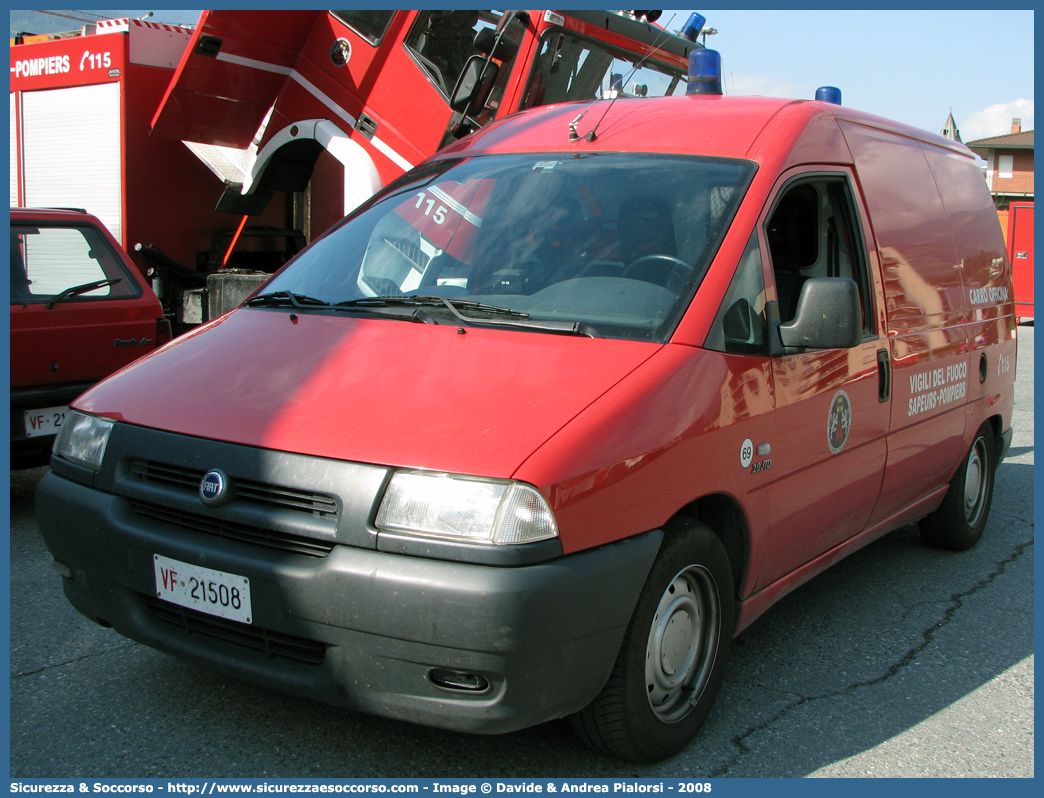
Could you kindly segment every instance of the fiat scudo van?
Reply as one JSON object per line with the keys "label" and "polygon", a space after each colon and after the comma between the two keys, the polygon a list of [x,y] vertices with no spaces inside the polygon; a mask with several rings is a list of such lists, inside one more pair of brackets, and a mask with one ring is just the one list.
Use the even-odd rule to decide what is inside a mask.
{"label": "fiat scudo van", "polygon": [[70,600],[82,614],[148,645],[273,688],[380,715],[462,731],[496,734],[569,715],[580,737],[604,752],[640,762],[670,756],[691,741],[719,691],[732,639],[779,598],[876,537],[915,521],[931,545],[963,550],[978,541],[988,520],[996,468],[1010,440],[1016,341],[1009,266],[995,211],[973,155],[961,144],[827,102],[712,95],[559,105],[528,111],[482,129],[408,172],[299,255],[239,308],[133,365],[76,400],[38,494],[39,523]]}

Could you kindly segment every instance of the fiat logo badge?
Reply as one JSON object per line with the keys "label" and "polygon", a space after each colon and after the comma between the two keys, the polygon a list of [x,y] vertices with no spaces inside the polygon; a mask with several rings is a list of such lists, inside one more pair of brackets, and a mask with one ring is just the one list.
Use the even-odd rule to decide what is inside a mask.
{"label": "fiat logo badge", "polygon": [[203,476],[199,488],[199,495],[202,502],[209,506],[220,506],[229,496],[229,481],[227,475],[219,469],[212,469]]}

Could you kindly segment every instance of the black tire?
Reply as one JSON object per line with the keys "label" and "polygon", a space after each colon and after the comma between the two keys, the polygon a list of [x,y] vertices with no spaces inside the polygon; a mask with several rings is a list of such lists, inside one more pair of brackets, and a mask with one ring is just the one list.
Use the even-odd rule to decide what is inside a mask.
{"label": "black tire", "polygon": [[989,423],[984,423],[977,432],[970,449],[950,483],[946,496],[938,509],[919,523],[920,532],[925,542],[935,547],[958,551],[967,550],[976,544],[981,537],[987,522],[992,499],[996,462],[996,450],[994,436]]}
{"label": "black tire", "polygon": [[678,752],[694,738],[707,716],[720,688],[729,654],[735,617],[732,571],[722,544],[709,528],[693,521],[675,520],[664,527],[664,539],[632,616],[613,670],[604,689],[588,706],[570,718],[575,732],[582,741],[605,754],[635,762],[660,761]]}

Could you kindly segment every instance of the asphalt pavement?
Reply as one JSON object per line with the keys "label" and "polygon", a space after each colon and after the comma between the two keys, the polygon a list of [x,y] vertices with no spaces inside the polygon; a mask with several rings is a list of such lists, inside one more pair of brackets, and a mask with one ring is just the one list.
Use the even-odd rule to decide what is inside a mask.
{"label": "asphalt pavement", "polygon": [[564,720],[496,738],[456,734],[353,713],[266,690],[175,659],[88,622],[68,605],[35,524],[33,494],[44,468],[11,474],[11,546],[10,763],[12,777],[320,778],[337,777],[678,777],[1033,776],[1033,516],[1033,326],[1020,330],[1013,448],[998,472],[993,508],[982,542],[967,553],[944,552],[925,546],[914,526],[904,527],[859,551],[781,601],[735,641],[729,671],[715,707],[701,734],[684,752],[661,764],[638,766],[609,760],[578,745]]}

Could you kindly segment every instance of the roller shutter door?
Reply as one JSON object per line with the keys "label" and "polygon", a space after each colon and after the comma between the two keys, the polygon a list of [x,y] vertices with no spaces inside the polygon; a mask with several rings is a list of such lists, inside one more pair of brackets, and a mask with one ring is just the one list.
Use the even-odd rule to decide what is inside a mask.
{"label": "roller shutter door", "polygon": [[18,191],[17,146],[18,136],[16,96],[15,92],[10,92],[10,206],[15,208],[18,204]]}
{"label": "roller shutter door", "polygon": [[122,188],[120,102],[120,83],[108,83],[22,93],[25,204],[30,207],[81,207],[100,218],[118,240],[122,242],[121,207]]}

